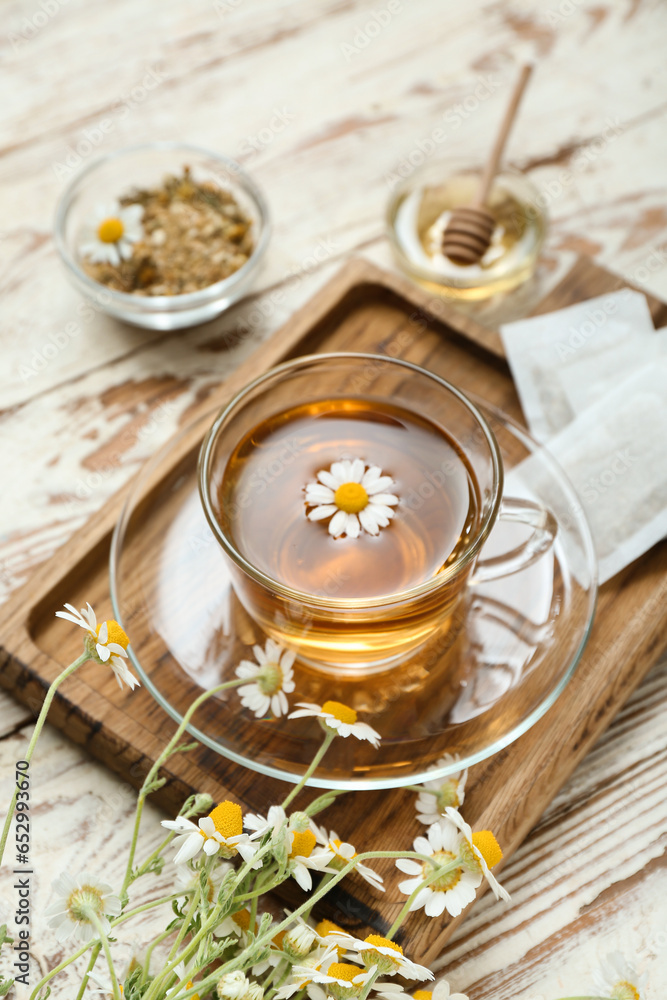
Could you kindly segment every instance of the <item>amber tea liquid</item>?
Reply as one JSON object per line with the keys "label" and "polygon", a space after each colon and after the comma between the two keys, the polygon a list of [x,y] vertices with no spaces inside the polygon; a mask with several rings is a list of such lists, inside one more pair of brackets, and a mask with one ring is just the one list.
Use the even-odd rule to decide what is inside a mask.
{"label": "amber tea liquid", "polygon": [[[218,496],[221,526],[244,559],[271,579],[307,598],[279,596],[239,570],[233,583],[241,602],[267,633],[283,644],[297,649],[304,659],[329,668],[380,667],[392,663],[445,627],[465,581],[464,575],[427,593],[407,599],[405,593],[437,577],[464,552],[477,527],[479,515],[478,489],[472,471],[453,439],[431,421],[385,401],[337,398],[293,406],[257,426],[240,441],[227,461]],[[304,488],[338,460],[356,458],[377,466],[394,481],[391,491],[399,498],[392,521],[375,536],[364,531],[357,537],[332,537],[328,530],[329,520],[309,521]],[[334,602],[351,602],[341,610]]]}

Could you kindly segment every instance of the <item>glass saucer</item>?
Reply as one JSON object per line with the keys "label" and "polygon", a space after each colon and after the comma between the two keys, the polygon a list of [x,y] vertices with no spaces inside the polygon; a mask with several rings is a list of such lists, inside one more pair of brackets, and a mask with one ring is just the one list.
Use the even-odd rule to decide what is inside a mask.
{"label": "glass saucer", "polygon": [[[460,629],[453,639],[434,641],[397,667],[362,678],[333,677],[297,660],[294,665],[295,688],[289,703],[337,700],[352,706],[383,736],[379,750],[354,738],[336,739],[310,784],[319,787],[361,789],[403,786],[479,762],[514,741],[543,716],[572,678],[589,635],[596,599],[596,563],[590,533],[575,492],[549,453],[504,414],[472,396],[496,434],[505,464],[506,494],[546,502],[559,522],[556,545],[528,568],[494,582],[471,586],[460,608]],[[203,435],[214,419],[211,412],[168,444],[145,465],[126,503],[113,536],[110,564],[110,585],[114,614],[133,640],[129,653],[137,675],[163,708],[178,722],[199,692],[233,678],[240,659],[253,659],[252,645],[266,639],[240,605],[231,587],[226,558],[205,521],[197,488],[197,449],[189,446],[197,429]],[[202,744],[250,769],[294,783],[303,774],[322,741],[322,730],[315,719],[257,718],[241,705],[238,693],[232,689],[202,704],[189,730]],[[499,520],[485,546],[485,556],[508,551],[524,541],[526,526]],[[437,763],[446,753],[458,757],[459,765]]]}

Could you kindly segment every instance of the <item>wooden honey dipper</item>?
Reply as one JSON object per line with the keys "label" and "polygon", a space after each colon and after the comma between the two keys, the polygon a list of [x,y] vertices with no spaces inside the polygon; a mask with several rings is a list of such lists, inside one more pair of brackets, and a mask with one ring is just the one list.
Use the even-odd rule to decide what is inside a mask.
{"label": "wooden honey dipper", "polygon": [[469,265],[476,263],[483,257],[490,244],[495,225],[495,219],[485,206],[486,201],[513,124],[517,114],[520,102],[533,69],[531,63],[522,67],[494,145],[486,165],[473,202],[468,206],[453,209],[443,235],[442,250],[444,255],[456,264]]}

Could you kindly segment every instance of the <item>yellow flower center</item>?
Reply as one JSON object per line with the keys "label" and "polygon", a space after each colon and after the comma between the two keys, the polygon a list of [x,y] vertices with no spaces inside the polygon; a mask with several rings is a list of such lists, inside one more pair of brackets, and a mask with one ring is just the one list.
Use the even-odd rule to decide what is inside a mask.
{"label": "yellow flower center", "polygon": [[91,912],[101,916],[104,911],[104,903],[101,891],[95,886],[86,884],[74,890],[69,896],[66,904],[69,915],[74,921],[88,923],[92,923]]}
{"label": "yellow flower center", "polygon": [[624,979],[615,984],[611,994],[614,1000],[641,1000],[640,994],[634,985]]}
{"label": "yellow flower center", "polygon": [[232,837],[241,835],[243,828],[242,811],[239,805],[226,800],[213,809],[209,816],[213,821],[217,832],[225,839]]}
{"label": "yellow flower center", "polygon": [[[114,620],[107,620],[106,622],[108,635],[107,639],[107,643],[116,643],[122,646],[123,649],[127,649],[130,640],[118,622]],[[98,636],[98,638],[102,623],[97,625],[96,631]]]}
{"label": "yellow flower center", "polygon": [[309,857],[316,844],[316,838],[310,829],[303,832],[294,831],[293,835],[292,848],[289,857],[293,858],[297,856],[305,857]]}
{"label": "yellow flower center", "polygon": [[354,514],[358,513],[366,507],[369,501],[368,493],[360,483],[352,482],[341,484],[334,493],[334,501],[337,507],[349,514]]}
{"label": "yellow flower center", "polygon": [[[461,872],[460,868],[455,868],[450,871],[442,874],[439,878],[434,881],[430,882],[430,888],[434,891],[439,891],[446,892],[454,888],[458,883],[461,876]],[[457,858],[452,852],[446,851],[439,851],[433,853],[433,859],[438,866],[446,866]],[[423,869],[424,877],[429,876],[433,873],[433,866],[424,862]]]}
{"label": "yellow flower center", "polygon": [[346,864],[351,860],[357,856],[357,852],[353,852],[349,858],[339,853],[339,850],[342,844],[341,839],[335,839],[330,841],[329,846],[334,851],[335,855],[339,858]]}
{"label": "yellow flower center", "polygon": [[[186,990],[188,990],[192,988],[194,984],[191,980],[189,980],[186,985]],[[196,993],[192,995],[192,997],[188,999],[191,1000],[200,1000],[199,996],[200,995]],[[121,991],[122,993],[122,989],[121,987]]]}
{"label": "yellow flower center", "polygon": [[[232,919],[242,931],[247,932],[250,926],[250,912],[246,907],[232,914]],[[257,928],[257,924],[255,922],[255,932]]]}
{"label": "yellow flower center", "polygon": [[338,925],[330,920],[324,919],[317,923],[315,928],[316,932],[320,937],[324,937],[330,934],[335,933],[339,934],[341,933],[345,933],[343,929]]}
{"label": "yellow flower center", "polygon": [[501,861],[503,857],[503,853],[495,837],[491,831],[482,831],[473,833],[472,840],[473,844],[477,849],[486,863],[490,870]]}
{"label": "yellow flower center", "polygon": [[327,973],[330,977],[352,983],[354,979],[362,970],[357,966],[347,963],[336,962],[330,965]]}
{"label": "yellow flower center", "polygon": [[335,701],[326,701],[322,707],[323,711],[332,716],[342,723],[351,725],[357,722],[357,715],[356,711],[342,703]]}
{"label": "yellow flower center", "polygon": [[403,951],[402,947],[390,940],[378,935],[373,934],[368,936],[364,940],[364,942],[370,944],[375,947],[389,948],[402,955]]}
{"label": "yellow flower center", "polygon": [[431,1000],[432,996],[432,991],[424,990],[417,990],[413,995],[413,1000]]}
{"label": "yellow flower center", "polygon": [[116,243],[121,239],[124,233],[124,227],[122,221],[116,217],[111,217],[103,220],[98,227],[97,234],[100,241],[104,243]]}

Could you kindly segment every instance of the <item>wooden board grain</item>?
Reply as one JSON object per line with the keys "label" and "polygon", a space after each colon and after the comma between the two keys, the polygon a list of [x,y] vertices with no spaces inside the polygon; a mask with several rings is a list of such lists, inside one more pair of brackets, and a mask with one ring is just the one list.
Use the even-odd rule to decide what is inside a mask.
{"label": "wooden board grain", "polygon": [[[472,825],[494,828],[507,856],[517,847],[576,765],[656,659],[666,643],[667,547],[657,547],[603,588],[593,635],[574,682],[544,719],[512,746],[474,769],[464,812]],[[363,263],[353,262],[301,311],[203,405],[220,404],[251,377],[287,356],[334,347],[398,354],[421,363],[520,418],[518,402],[497,335],[403,281]],[[33,710],[41,703],[45,685],[76,652],[76,636],[66,637],[53,621],[53,609],[65,601],[91,600],[100,609],[108,599],[106,552],[124,495],[119,495],[60,553],[6,605],[2,619],[2,682]],[[118,691],[112,679],[91,667],[67,684],[54,704],[52,718],[67,734],[137,785],[173,724],[144,690],[129,695]],[[203,748],[171,762],[159,800],[171,809],[193,789],[209,791],[216,798],[230,795],[258,810],[279,797],[285,787],[241,769]],[[408,792],[357,794],[342,801],[327,821],[342,835],[379,849],[409,844],[417,831]],[[402,903],[394,870],[386,865],[387,893],[382,898],[354,882],[349,892],[337,893],[338,920],[354,928],[366,923],[385,930]],[[537,311],[561,307],[618,287],[619,280],[583,259]],[[413,957],[427,962],[438,953],[455,925],[414,917],[405,929],[404,944]],[[181,441],[181,454],[195,447],[205,428],[204,422]],[[657,326],[667,322],[667,307],[653,299],[650,306]]]}

